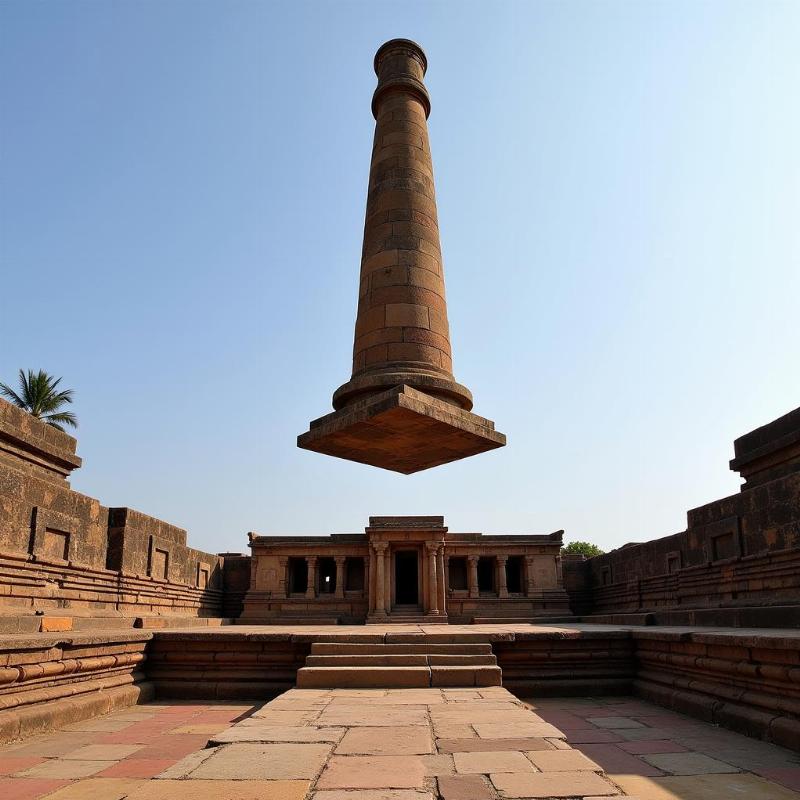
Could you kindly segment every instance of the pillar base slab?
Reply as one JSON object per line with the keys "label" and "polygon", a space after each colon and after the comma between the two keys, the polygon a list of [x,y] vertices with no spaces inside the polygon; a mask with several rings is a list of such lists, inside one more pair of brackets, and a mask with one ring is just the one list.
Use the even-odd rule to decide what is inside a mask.
{"label": "pillar base slab", "polygon": [[298,437],[297,444],[301,448],[406,474],[410,474],[504,446],[506,442],[505,435],[495,431],[493,422],[405,385],[401,385],[359,401],[312,422],[309,431]]}

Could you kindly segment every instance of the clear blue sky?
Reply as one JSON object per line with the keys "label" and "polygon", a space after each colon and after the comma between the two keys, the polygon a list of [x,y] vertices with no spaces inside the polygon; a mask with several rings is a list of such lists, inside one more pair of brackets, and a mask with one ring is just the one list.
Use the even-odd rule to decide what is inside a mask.
{"label": "clear blue sky", "polygon": [[[739,479],[727,469],[734,438],[800,404],[800,47],[800,4],[793,2],[286,2],[4,2],[0,4],[0,380],[14,380],[18,367],[45,368],[76,390],[81,468],[72,485],[108,505],[127,505],[186,527],[196,547],[246,550],[246,533],[323,533],[362,530],[369,514],[444,514],[453,531],[565,533],[609,548],[682,530],[687,509],[738,491]],[[294,441],[311,419],[330,411],[330,395],[349,375],[371,132],[372,53],[384,40],[398,36],[414,38],[428,51],[432,143],[457,379],[474,391],[477,413],[493,418],[510,439],[506,449],[407,477],[300,451]]]}

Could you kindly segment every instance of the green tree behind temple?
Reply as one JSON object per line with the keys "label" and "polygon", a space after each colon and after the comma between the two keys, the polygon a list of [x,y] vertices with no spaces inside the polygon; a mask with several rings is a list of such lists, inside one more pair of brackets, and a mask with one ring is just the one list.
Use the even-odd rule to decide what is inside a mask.
{"label": "green tree behind temple", "polygon": [[604,551],[594,544],[588,542],[574,541],[576,542],[571,542],[564,546],[561,551],[562,554],[582,554],[588,558],[604,554]]}
{"label": "green tree behind temple", "polygon": [[0,383],[0,393],[15,405],[48,424],[63,431],[65,426],[77,427],[77,419],[73,412],[61,410],[64,405],[72,403],[73,390],[57,390],[62,378],[56,378],[41,370],[36,373],[32,370],[25,371],[19,370],[19,386],[17,392],[5,383]]}

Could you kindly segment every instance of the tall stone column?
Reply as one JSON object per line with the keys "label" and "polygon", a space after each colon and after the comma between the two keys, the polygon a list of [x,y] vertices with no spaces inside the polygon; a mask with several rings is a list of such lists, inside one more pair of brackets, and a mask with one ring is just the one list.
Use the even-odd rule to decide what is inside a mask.
{"label": "tall stone column", "polygon": [[476,598],[479,596],[478,575],[478,571],[477,571],[479,556],[475,555],[468,555],[468,582],[469,598]]}
{"label": "tall stone column", "polygon": [[369,614],[372,610],[372,583],[373,577],[372,558],[371,554],[364,560],[364,571],[363,594],[365,594],[367,598],[367,611]]}
{"label": "tall stone column", "polygon": [[534,593],[535,589],[534,568],[534,558],[531,556],[525,556],[526,574],[526,593],[529,597]]}
{"label": "tall stone column", "polygon": [[428,555],[428,564],[429,574],[428,587],[429,593],[428,613],[435,615],[439,615],[438,601],[437,578],[437,555],[438,543],[432,542],[426,542],[426,547]]}
{"label": "tall stone column", "polygon": [[341,556],[335,557],[336,571],[336,575],[335,598],[344,598],[344,571],[345,557]]}
{"label": "tall stone column", "polygon": [[309,431],[298,438],[298,446],[408,474],[504,445],[505,439],[490,420],[469,413],[473,405],[471,392],[454,379],[433,173],[427,123],[432,104],[423,82],[428,62],[420,46],[408,40],[395,38],[378,49],[373,63],[379,81],[371,102],[376,122],[369,179],[351,379],[334,392],[332,403],[336,413],[312,422]]}
{"label": "tall stone column", "polygon": [[288,566],[289,561],[288,557],[279,557],[279,569],[278,596],[285,598],[289,597],[290,589],[289,583]]}
{"label": "tall stone column", "polygon": [[440,545],[437,551],[437,574],[438,596],[438,606],[441,614],[447,614],[447,590],[445,560],[445,550],[444,545]]}
{"label": "tall stone column", "polygon": [[497,572],[497,581],[498,597],[503,598],[508,598],[506,568],[507,560],[507,556],[496,556]]}
{"label": "tall stone column", "polygon": [[563,563],[562,558],[559,554],[555,559],[556,577],[556,585],[559,587],[563,586],[563,569],[562,565]]}
{"label": "tall stone column", "polygon": [[375,601],[375,614],[382,616],[386,615],[385,602],[385,567],[384,562],[387,545],[385,542],[377,542],[374,546],[376,560]]}
{"label": "tall stone column", "polygon": [[311,599],[316,597],[316,575],[317,557],[306,557],[307,567],[307,583],[306,598]]}

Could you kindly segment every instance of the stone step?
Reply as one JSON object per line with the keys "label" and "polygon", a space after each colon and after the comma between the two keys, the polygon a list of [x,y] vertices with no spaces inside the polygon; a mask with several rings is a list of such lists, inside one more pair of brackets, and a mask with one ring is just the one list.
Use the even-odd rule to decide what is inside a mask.
{"label": "stone step", "polygon": [[493,650],[489,642],[469,643],[367,643],[337,642],[312,642],[310,652],[314,655],[363,655],[367,654],[382,655],[432,654],[449,655],[491,655]]}
{"label": "stone step", "polygon": [[306,659],[306,666],[429,666],[433,665],[456,666],[496,666],[496,659],[494,655],[452,655],[430,654],[361,654],[359,655],[309,655]]}
{"label": "stone step", "polygon": [[426,667],[418,666],[376,667],[328,666],[306,666],[297,671],[297,688],[404,688],[498,686],[502,684],[502,674],[499,666],[438,666]]}
{"label": "stone step", "polygon": [[431,683],[431,669],[425,666],[383,667],[310,667],[300,668],[297,673],[297,688],[388,688],[414,688],[429,687]]}
{"label": "stone step", "polygon": [[472,624],[557,624],[574,623],[578,621],[578,618],[574,616],[511,616],[501,617],[498,616],[494,617],[472,617]]}

